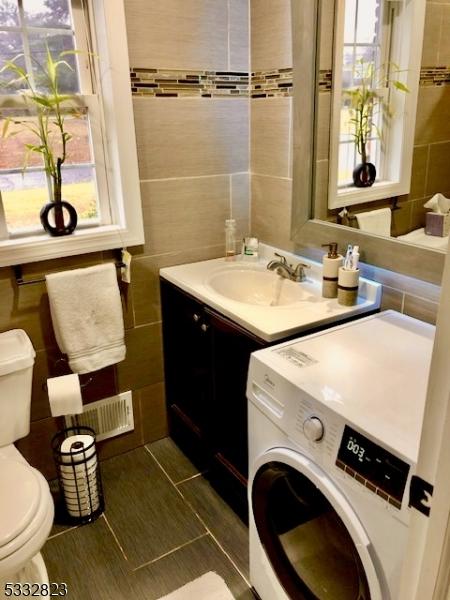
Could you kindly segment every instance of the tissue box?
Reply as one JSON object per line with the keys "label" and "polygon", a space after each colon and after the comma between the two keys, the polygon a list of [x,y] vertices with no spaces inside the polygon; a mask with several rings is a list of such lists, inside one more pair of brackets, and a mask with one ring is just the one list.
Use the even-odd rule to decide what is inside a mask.
{"label": "tissue box", "polygon": [[443,214],[431,212],[427,212],[426,215],[425,233],[428,235],[443,237],[448,235],[450,230],[450,213]]}

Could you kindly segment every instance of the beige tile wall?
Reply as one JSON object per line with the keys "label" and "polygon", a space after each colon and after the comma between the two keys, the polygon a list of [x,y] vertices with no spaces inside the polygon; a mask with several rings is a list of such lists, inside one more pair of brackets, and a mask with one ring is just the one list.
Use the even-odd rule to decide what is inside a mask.
{"label": "beige tile wall", "polygon": [[[134,118],[136,127],[146,240],[145,246],[133,248],[132,283],[122,294],[126,332],[127,358],[122,363],[93,374],[93,383],[83,390],[84,401],[89,402],[129,389],[133,391],[135,430],[101,444],[102,458],[123,452],[166,435],[167,429],[164,396],[160,301],[158,272],[161,267],[222,256],[224,248],[224,221],[231,216],[236,217],[240,236],[247,234],[249,227],[249,107],[247,99],[163,98],[134,98]],[[131,67],[248,71],[249,7],[248,0],[125,0]],[[66,373],[68,369],[57,362],[60,356],[52,330],[45,284],[40,284],[16,288],[10,269],[0,269],[0,331],[20,326],[29,334],[37,351],[33,385],[31,434],[19,442],[20,448],[29,461],[50,478],[55,474],[50,449],[51,436],[61,424],[50,417],[47,396],[42,386],[46,378]],[[81,256],[25,266],[25,277],[38,276],[50,271],[95,264],[112,258],[110,252]]]}
{"label": "beige tile wall", "polygon": [[290,9],[290,0],[251,0],[250,4],[251,22],[250,26],[251,36],[251,72],[292,67],[292,49]]}
{"label": "beige tile wall", "polygon": [[248,0],[125,0],[126,8],[130,64],[136,67],[151,67],[177,69],[217,70],[222,71],[248,69]]}
{"label": "beige tile wall", "polygon": [[[285,249],[294,248],[290,241],[290,225],[292,186],[292,126],[291,119],[292,97],[271,97],[251,99],[251,145],[250,158],[251,180],[251,224],[253,234],[263,241]],[[290,0],[251,0],[251,72],[292,67],[292,52]]]}
{"label": "beige tile wall", "polygon": [[247,98],[215,98],[211,99],[193,98],[149,98],[135,97],[133,101],[138,149],[140,176],[142,180],[225,174],[248,171],[249,108]]}

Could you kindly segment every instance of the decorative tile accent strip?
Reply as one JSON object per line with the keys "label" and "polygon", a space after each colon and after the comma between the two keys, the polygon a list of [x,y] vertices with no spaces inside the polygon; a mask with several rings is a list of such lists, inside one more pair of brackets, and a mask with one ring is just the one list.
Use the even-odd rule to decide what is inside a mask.
{"label": "decorative tile accent strip", "polygon": [[332,71],[330,70],[320,70],[319,72],[318,87],[319,92],[326,92],[331,91],[332,87]]}
{"label": "decorative tile accent strip", "polygon": [[[253,72],[215,71],[177,70],[132,67],[130,70],[131,88],[133,96],[158,97],[249,97],[254,98],[285,97],[293,95],[293,68],[285,68]],[[321,70],[319,74],[318,87],[319,92],[329,92],[332,88],[332,70]],[[442,80],[443,68],[427,69],[427,73],[431,71],[437,71]],[[445,70],[446,76],[450,78],[450,70]]]}
{"label": "decorative tile accent strip", "polygon": [[420,86],[439,86],[450,85],[450,68],[445,66],[440,66],[436,67],[422,67],[420,74]]}
{"label": "decorative tile accent strip", "polygon": [[284,68],[275,70],[251,72],[250,97],[255,98],[280,97],[292,96],[293,76],[293,68]]}
{"label": "decorative tile accent strip", "polygon": [[249,89],[249,76],[247,72],[233,72],[211,71],[152,69],[154,68],[131,68],[130,73],[132,94],[136,96],[171,97],[248,97]]}

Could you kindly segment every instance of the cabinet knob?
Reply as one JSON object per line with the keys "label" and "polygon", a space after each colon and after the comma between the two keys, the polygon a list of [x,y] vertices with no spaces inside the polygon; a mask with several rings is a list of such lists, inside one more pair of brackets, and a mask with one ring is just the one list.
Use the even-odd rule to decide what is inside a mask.
{"label": "cabinet knob", "polygon": [[193,316],[193,320],[194,322],[198,322],[200,319],[201,318],[199,314],[194,313]]}
{"label": "cabinet knob", "polygon": [[205,332],[209,329],[209,325],[208,325],[204,323],[201,325],[201,329],[204,333]]}

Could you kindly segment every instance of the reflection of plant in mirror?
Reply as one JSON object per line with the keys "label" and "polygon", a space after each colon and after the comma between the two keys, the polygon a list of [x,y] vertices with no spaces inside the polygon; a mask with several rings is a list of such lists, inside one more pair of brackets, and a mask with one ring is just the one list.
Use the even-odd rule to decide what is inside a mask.
{"label": "reflection of plant in mirror", "polygon": [[389,63],[376,68],[373,63],[368,63],[363,58],[356,62],[354,73],[354,80],[359,81],[359,85],[343,90],[344,97],[350,100],[350,117],[349,122],[353,129],[354,143],[364,165],[368,162],[367,145],[374,132],[382,140],[382,132],[376,123],[374,118],[379,110],[386,122],[391,115],[388,98],[386,93],[391,86],[402,92],[409,92],[409,88],[397,78],[401,71],[395,64]]}

